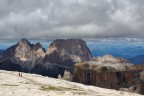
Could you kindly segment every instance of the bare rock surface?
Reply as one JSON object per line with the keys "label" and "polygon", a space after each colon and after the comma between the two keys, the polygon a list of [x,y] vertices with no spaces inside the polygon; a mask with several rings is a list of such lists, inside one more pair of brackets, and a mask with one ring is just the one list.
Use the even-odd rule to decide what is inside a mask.
{"label": "bare rock surface", "polygon": [[89,49],[86,44],[86,42],[80,39],[56,39],[58,40],[54,40],[50,45],[46,54],[46,56],[45,61],[49,61],[49,62],[58,64],[64,66],[68,67],[68,68],[73,70],[73,65],[77,62],[88,61],[90,60],[92,56],[91,57],[91,53]]}

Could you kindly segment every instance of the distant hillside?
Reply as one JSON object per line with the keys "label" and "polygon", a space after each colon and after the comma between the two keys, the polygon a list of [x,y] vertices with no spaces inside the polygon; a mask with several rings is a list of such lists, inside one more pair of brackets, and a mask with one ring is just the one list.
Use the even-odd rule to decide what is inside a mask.
{"label": "distant hillside", "polygon": [[144,55],[139,55],[137,56],[136,56],[132,58],[131,58],[128,60],[134,64],[144,64]]}
{"label": "distant hillside", "polygon": [[0,55],[3,55],[1,54],[5,51],[0,49]]}

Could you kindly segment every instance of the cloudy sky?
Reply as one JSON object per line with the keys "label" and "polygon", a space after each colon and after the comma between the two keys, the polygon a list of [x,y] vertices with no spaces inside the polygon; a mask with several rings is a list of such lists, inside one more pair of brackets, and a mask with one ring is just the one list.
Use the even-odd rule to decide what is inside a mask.
{"label": "cloudy sky", "polygon": [[140,37],[144,37],[144,0],[0,0],[0,39],[19,39],[24,38],[33,39],[37,39],[60,38],[104,38],[111,37],[109,38],[116,37],[132,37],[136,38]]}

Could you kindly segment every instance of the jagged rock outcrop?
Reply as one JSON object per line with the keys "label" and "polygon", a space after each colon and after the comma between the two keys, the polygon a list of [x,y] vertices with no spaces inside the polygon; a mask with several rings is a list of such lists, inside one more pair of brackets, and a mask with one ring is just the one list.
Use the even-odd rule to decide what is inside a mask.
{"label": "jagged rock outcrop", "polygon": [[[73,81],[89,85],[99,86],[100,87],[114,89],[128,91],[131,86],[136,86],[136,89],[133,89],[133,93],[134,92],[142,94],[144,93],[141,91],[144,87],[143,86],[143,82],[140,78],[139,72],[140,73],[143,69],[144,67],[143,65],[143,68],[135,67],[136,66],[132,64],[127,62],[127,60],[115,58],[115,57],[108,55],[107,55],[103,57],[99,57],[101,58],[96,60],[98,61],[92,61],[80,63],[75,64],[74,74],[73,77]],[[141,78],[143,78],[143,74],[141,72]],[[139,69],[136,69],[137,68]]]}
{"label": "jagged rock outcrop", "polygon": [[39,42],[35,44],[31,44],[27,39],[22,39],[21,41],[7,49],[7,50],[4,51],[2,57],[4,58],[13,59],[11,58],[16,58],[20,60],[21,61],[25,61],[29,59],[30,57],[34,56],[38,58],[46,56],[45,55],[45,49],[41,47],[43,46],[39,43]]}
{"label": "jagged rock outcrop", "polygon": [[42,61],[45,56],[45,49],[43,48],[42,47],[40,43],[32,44],[26,39],[22,39],[21,41],[14,45],[9,48],[3,52],[2,58],[5,59],[10,59],[13,63],[21,66],[23,70],[30,72],[34,66]]}
{"label": "jagged rock outcrop", "polygon": [[45,62],[49,61],[51,63],[60,64],[58,65],[66,66],[69,70],[70,71],[72,72],[73,68],[73,66],[76,62],[89,61],[91,58],[91,53],[89,49],[86,44],[86,42],[80,39],[56,39],[58,40],[54,40],[54,42],[50,44],[50,45],[46,54],[45,61]]}

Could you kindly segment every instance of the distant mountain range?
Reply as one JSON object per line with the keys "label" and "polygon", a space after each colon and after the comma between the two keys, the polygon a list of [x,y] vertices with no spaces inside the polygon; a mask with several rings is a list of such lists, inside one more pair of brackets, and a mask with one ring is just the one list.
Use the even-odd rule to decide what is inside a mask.
{"label": "distant mountain range", "polygon": [[92,41],[87,41],[87,44],[90,49],[93,56],[104,56],[106,54],[110,54],[114,56],[119,57],[125,58],[127,59],[132,58],[139,55],[144,54],[144,39],[136,38],[138,39],[134,38],[133,39],[129,38],[123,39],[118,39],[114,38],[112,39],[106,38],[104,39],[94,39],[93,41],[91,40]]}
{"label": "distant mountain range", "polygon": [[130,62],[134,64],[144,64],[144,55],[140,55],[136,56],[132,58],[129,59]]}
{"label": "distant mountain range", "polygon": [[0,55],[2,55],[4,51],[5,50],[0,50]]}

